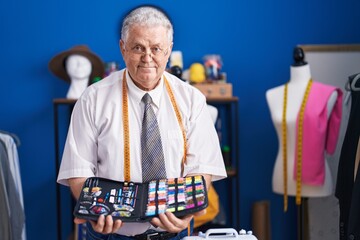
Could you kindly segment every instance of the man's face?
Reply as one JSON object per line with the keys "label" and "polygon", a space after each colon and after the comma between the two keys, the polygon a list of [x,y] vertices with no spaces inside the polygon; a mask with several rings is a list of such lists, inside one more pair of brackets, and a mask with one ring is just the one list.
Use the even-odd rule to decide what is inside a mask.
{"label": "man's face", "polygon": [[120,47],[123,58],[130,75],[135,82],[135,84],[141,88],[148,90],[155,88],[165,69],[168,60],[171,53],[172,45],[169,41],[166,28],[159,26],[152,27],[135,25],[130,27],[127,38],[128,39],[120,40]]}

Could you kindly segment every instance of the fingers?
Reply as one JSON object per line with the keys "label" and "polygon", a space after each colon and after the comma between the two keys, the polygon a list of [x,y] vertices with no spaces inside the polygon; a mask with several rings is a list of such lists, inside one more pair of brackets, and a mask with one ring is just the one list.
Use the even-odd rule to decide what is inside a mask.
{"label": "fingers", "polygon": [[106,233],[107,234],[112,232],[113,226],[113,219],[109,214],[105,219],[105,226],[103,228],[103,233]]}
{"label": "fingers", "polygon": [[194,213],[194,216],[201,216],[206,214],[206,209],[204,209],[198,212]]}
{"label": "fingers", "polygon": [[75,218],[74,219],[74,223],[77,224],[82,224],[86,222],[86,220],[85,219]]}
{"label": "fingers", "polygon": [[169,212],[164,213],[166,214],[159,214],[159,218],[153,218],[151,221],[152,224],[156,226],[160,227],[165,230],[172,233],[176,233],[181,231],[186,228],[192,219],[194,215],[188,215],[182,218],[178,218],[173,214]]}
{"label": "fingers", "polygon": [[122,222],[123,221],[119,220],[114,221],[111,215],[109,215],[105,217],[104,215],[100,215],[97,222],[93,221],[90,221],[91,224],[94,231],[104,234],[108,234],[116,232],[122,226]]}
{"label": "fingers", "polygon": [[92,221],[90,221],[91,224],[94,231],[101,233],[103,232],[103,230],[105,223],[105,217],[104,215],[100,215],[97,221],[98,222]]}
{"label": "fingers", "polygon": [[113,228],[113,232],[112,230],[113,233],[120,229],[122,227],[123,223],[122,221],[118,219],[119,220],[115,220],[114,227]]}

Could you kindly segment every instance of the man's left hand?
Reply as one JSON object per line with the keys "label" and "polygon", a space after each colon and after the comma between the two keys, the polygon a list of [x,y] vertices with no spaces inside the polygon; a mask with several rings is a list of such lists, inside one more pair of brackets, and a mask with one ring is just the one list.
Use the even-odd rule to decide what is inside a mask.
{"label": "man's left hand", "polygon": [[159,227],[168,232],[173,233],[177,233],[187,228],[190,222],[193,218],[195,216],[200,216],[205,214],[206,213],[206,209],[203,210],[198,212],[190,215],[187,215],[181,218],[176,217],[173,213],[169,212],[164,212],[166,213],[159,214],[159,216],[152,219],[151,222],[154,226]]}

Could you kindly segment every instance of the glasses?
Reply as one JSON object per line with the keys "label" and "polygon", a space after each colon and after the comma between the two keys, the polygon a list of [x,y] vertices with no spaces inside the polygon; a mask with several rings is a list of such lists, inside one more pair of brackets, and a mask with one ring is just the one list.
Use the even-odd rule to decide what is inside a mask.
{"label": "glasses", "polygon": [[[129,52],[135,55],[140,55],[144,56],[148,54],[150,55],[151,53],[151,57],[162,57],[168,54],[169,47],[165,48],[155,47],[147,48],[140,45],[136,45],[128,50]],[[126,45],[125,43],[124,45]],[[126,50],[126,48],[124,49]]]}

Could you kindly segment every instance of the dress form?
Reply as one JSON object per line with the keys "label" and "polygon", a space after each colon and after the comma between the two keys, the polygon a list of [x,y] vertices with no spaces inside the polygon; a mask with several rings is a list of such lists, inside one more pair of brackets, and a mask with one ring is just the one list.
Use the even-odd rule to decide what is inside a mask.
{"label": "dress form", "polygon": [[72,99],[78,99],[86,88],[88,87],[89,83],[89,78],[92,71],[92,65],[89,59],[84,56],[76,54],[72,55],[71,55],[66,59],[65,64],[66,71],[68,74],[71,80],[70,87],[67,93],[67,98]]}
{"label": "dress form", "polygon": [[[287,194],[290,196],[296,196],[296,180],[294,180],[293,171],[295,162],[296,138],[296,122],[307,85],[311,77],[311,73],[309,65],[303,59],[303,53],[297,49],[295,49],[294,54],[295,63],[290,68],[290,80],[288,84],[286,116],[287,132]],[[266,97],[272,119],[279,141],[279,147],[273,171],[272,186],[274,192],[280,194],[284,194],[283,161],[283,152],[282,119],[284,100],[284,85],[283,85],[270,89],[266,93]],[[323,186],[315,186],[302,184],[301,191],[301,197],[320,197],[332,195],[333,190],[333,182],[331,176],[330,169],[325,159],[325,181]],[[331,95],[327,103],[328,117],[329,117],[335,104],[337,97],[337,93],[335,90]]]}

